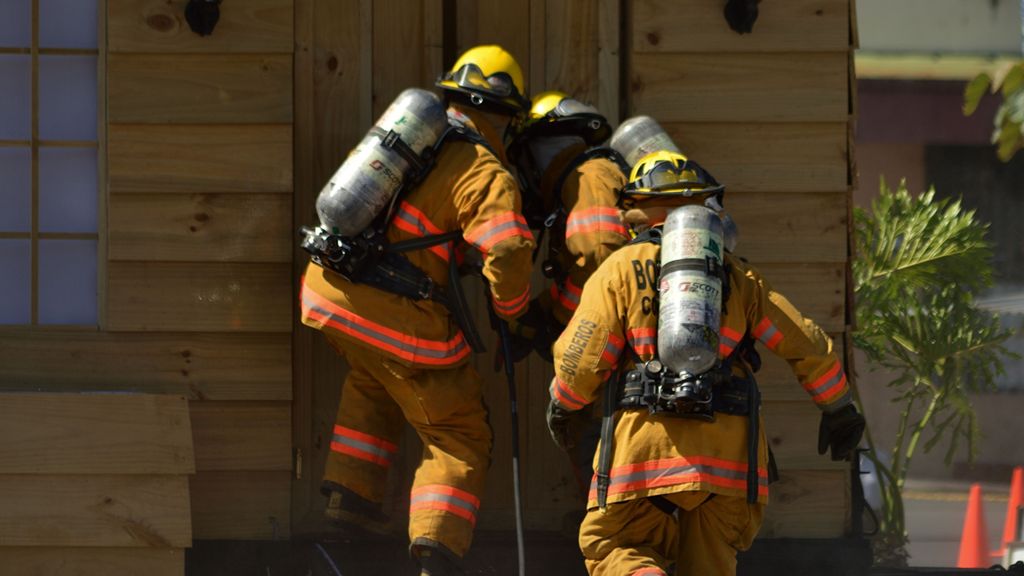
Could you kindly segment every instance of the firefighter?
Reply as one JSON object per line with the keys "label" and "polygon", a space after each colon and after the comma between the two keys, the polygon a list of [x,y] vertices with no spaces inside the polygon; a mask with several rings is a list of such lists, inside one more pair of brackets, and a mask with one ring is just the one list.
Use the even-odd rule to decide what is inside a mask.
{"label": "firefighter", "polygon": [[[533,97],[530,111],[513,125],[508,157],[517,168],[523,182],[526,217],[533,228],[540,228],[549,234],[547,255],[542,266],[544,274],[553,281],[550,290],[531,303],[528,313],[511,325],[521,357],[533,349],[550,362],[552,341],[560,334],[576,309],[584,283],[605,259],[629,240],[629,234],[621,219],[617,201],[618,192],[626,183],[627,168],[621,156],[611,148],[599,146],[612,134],[607,119],[594,108],[558,91],[547,91]],[[584,495],[592,476],[591,463],[597,440],[597,428],[585,412],[573,424],[574,442],[569,454],[574,470]]]}
{"label": "firefighter", "polygon": [[[327,516],[356,521],[370,527],[387,521],[380,512],[386,472],[396,453],[404,419],[410,423],[423,442],[423,454],[410,491],[409,550],[422,567],[422,575],[456,574],[469,547],[490,460],[492,436],[483,402],[480,377],[468,361],[472,352],[466,336],[443,303],[431,298],[416,300],[363,284],[354,283],[312,262],[307,269],[301,289],[302,322],[320,331],[349,364],[322,486],[329,497]],[[451,121],[477,136],[476,142],[455,140],[441,147],[435,164],[419,184],[399,198],[396,215],[385,234],[390,243],[461,230],[461,240],[406,252],[406,259],[429,276],[430,283],[442,291],[449,289],[449,266],[457,251],[467,247],[479,255],[495,312],[505,320],[515,319],[527,309],[534,239],[521,213],[521,199],[516,180],[504,167],[503,133],[514,116],[528,108],[520,67],[508,52],[497,46],[479,46],[466,51],[436,84],[443,90]]]}
{"label": "firefighter", "polygon": [[[709,257],[692,266],[672,262],[671,272],[705,275],[705,288],[719,282],[718,294],[706,302],[719,308],[691,318],[687,322],[708,321],[706,326],[657,322],[696,281],[677,285],[660,265],[664,222],[672,223],[677,208],[688,205],[715,214],[702,206],[714,195],[720,203],[722,190],[708,173],[679,153],[658,151],[639,159],[622,194],[624,218],[638,236],[604,262],[584,287],[579,307],[554,347],[555,377],[552,382],[547,425],[556,444],[565,444],[567,417],[601,397],[617,411],[608,410],[596,461],[597,472],[578,540],[591,576],[622,575],[735,574],[737,551],[749,548],[761,523],[768,494],[769,454],[759,416],[759,396],[752,374],[760,364],[752,343],[756,340],[786,361],[822,413],[818,452],[831,448],[832,460],[848,459],[859,441],[865,422],[852,403],[850,389],[830,339],[813,322],[805,318],[750,265],[726,252],[720,263]],[[669,370],[664,364],[681,356],[671,349],[683,325],[712,350],[708,369],[699,375]],[[721,239],[705,229],[686,230],[679,237],[697,247],[717,248]],[[685,362],[701,356],[691,351],[681,355]]]}

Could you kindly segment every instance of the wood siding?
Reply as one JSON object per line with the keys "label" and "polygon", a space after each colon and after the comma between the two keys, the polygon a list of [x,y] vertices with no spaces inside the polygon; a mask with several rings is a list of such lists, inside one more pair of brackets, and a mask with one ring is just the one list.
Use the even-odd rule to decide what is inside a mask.
{"label": "wood siding", "polygon": [[117,393],[0,393],[0,557],[0,571],[12,574],[51,574],[72,567],[72,572],[86,576],[119,573],[168,575],[184,573],[183,551],[192,545],[192,521],[190,511],[189,475],[196,472],[188,404],[182,396]]}

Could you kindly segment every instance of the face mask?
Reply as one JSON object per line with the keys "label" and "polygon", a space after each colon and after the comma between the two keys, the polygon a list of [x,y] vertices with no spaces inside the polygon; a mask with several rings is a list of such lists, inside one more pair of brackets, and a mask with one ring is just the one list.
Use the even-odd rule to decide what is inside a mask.
{"label": "face mask", "polygon": [[530,141],[527,146],[532,157],[533,163],[539,175],[543,175],[555,157],[567,148],[574,145],[585,144],[584,140],[580,137],[576,136],[556,136],[539,138]]}

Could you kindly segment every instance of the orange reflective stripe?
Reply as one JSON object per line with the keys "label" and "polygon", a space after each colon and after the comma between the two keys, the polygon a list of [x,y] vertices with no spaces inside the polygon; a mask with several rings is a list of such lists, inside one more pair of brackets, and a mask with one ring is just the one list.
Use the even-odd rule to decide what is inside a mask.
{"label": "orange reflective stripe", "polygon": [[477,497],[463,490],[450,486],[435,484],[419,487],[411,491],[410,508],[410,515],[416,512],[426,510],[440,510],[468,520],[474,526],[476,522],[476,516],[480,503]]}
{"label": "orange reflective stripe", "polygon": [[564,308],[570,312],[574,312],[578,308],[582,291],[582,289],[577,287],[568,277],[562,286],[556,284],[552,286],[552,297]]}
{"label": "orange reflective stripe", "polygon": [[577,393],[565,382],[556,376],[552,381],[549,392],[551,397],[560,405],[570,410],[574,411],[580,409],[589,403],[588,401]]}
{"label": "orange reflective stripe", "polygon": [[632,572],[630,576],[667,576],[666,572],[659,568],[645,567],[633,572]]}
{"label": "orange reflective stripe", "polygon": [[512,211],[508,211],[498,215],[477,226],[471,231],[467,231],[464,237],[466,241],[480,249],[481,251],[486,252],[497,243],[505,239],[518,236],[533,240],[533,236],[523,216]]}
{"label": "orange reflective stripe", "polygon": [[371,321],[343,308],[324,298],[303,284],[301,294],[302,311],[304,315],[324,325],[329,326],[375,347],[411,362],[429,365],[443,366],[457,363],[469,355],[471,351],[461,331],[447,342],[436,341],[417,338],[404,334]]}
{"label": "orange reflective stripe", "polygon": [[720,334],[719,353],[721,357],[726,358],[730,355],[741,340],[742,336],[739,332],[723,325],[720,329]]}
{"label": "orange reflective stripe", "polygon": [[844,373],[841,368],[837,359],[833,366],[821,376],[812,382],[804,383],[803,387],[811,394],[814,401],[820,404],[828,402],[847,390],[847,381]]}
{"label": "orange reflective stripe", "polygon": [[504,300],[494,297],[493,300],[496,311],[506,316],[513,316],[526,308],[528,304],[530,295],[530,289],[528,285],[523,293],[516,297],[510,300]]}
{"label": "orange reflective stripe", "polygon": [[[405,201],[402,201],[393,220],[394,226],[417,237],[442,234],[445,232],[432,223],[423,212]],[[452,242],[441,245],[432,246],[427,249],[447,262],[449,259]]]}
{"label": "orange reflective stripe", "polygon": [[608,334],[608,341],[602,354],[602,360],[614,367],[617,363],[623,349],[625,343],[624,340],[612,334]]}
{"label": "orange reflective stripe", "polygon": [[566,227],[566,240],[577,234],[592,232],[610,232],[629,238],[628,230],[621,220],[619,209],[611,207],[595,207],[590,209],[574,210],[568,217]]}
{"label": "orange reflective stripe", "polygon": [[645,355],[652,356],[656,354],[656,336],[657,332],[656,328],[631,328],[627,334],[630,344],[638,355]]}
{"label": "orange reflective stripe", "polygon": [[[705,483],[715,486],[742,490],[746,488],[747,463],[706,456],[692,456],[655,460],[613,468],[610,473],[609,494],[628,492],[689,483]],[[768,476],[767,469],[758,467],[758,494],[766,496],[768,493]],[[596,498],[596,479],[591,488],[590,499]]]}
{"label": "orange reflective stripe", "polygon": [[392,442],[339,425],[334,425],[333,436],[330,446],[332,451],[347,455],[386,467],[390,466],[393,456],[397,451],[398,447]]}
{"label": "orange reflective stripe", "polygon": [[764,317],[753,331],[753,336],[759,340],[770,349],[774,350],[782,340],[783,336],[782,332],[778,330],[768,317]]}

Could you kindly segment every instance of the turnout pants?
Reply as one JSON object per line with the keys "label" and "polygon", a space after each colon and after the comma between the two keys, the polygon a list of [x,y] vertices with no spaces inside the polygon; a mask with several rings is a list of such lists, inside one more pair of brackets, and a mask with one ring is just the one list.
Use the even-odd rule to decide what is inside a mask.
{"label": "turnout pants", "polygon": [[469,364],[450,369],[425,370],[406,367],[384,356],[328,335],[328,340],[345,356],[350,368],[342,393],[324,480],[338,484],[373,502],[382,501],[387,469],[395,456],[404,420],[412,424],[423,444],[423,454],[415,475],[410,496],[409,538],[413,544],[428,540],[441,544],[460,557],[464,556],[470,545],[490,458],[492,435],[482,398],[481,379]]}
{"label": "turnout pants", "polygon": [[711,496],[708,492],[679,492],[660,496],[678,508],[673,515],[657,507],[646,497],[608,505],[605,514],[596,508],[588,511],[580,530],[579,543],[590,576],[667,576],[673,573],[677,576],[713,576],[736,575],[736,552],[750,548],[763,519],[764,504],[749,504],[744,497]]}

